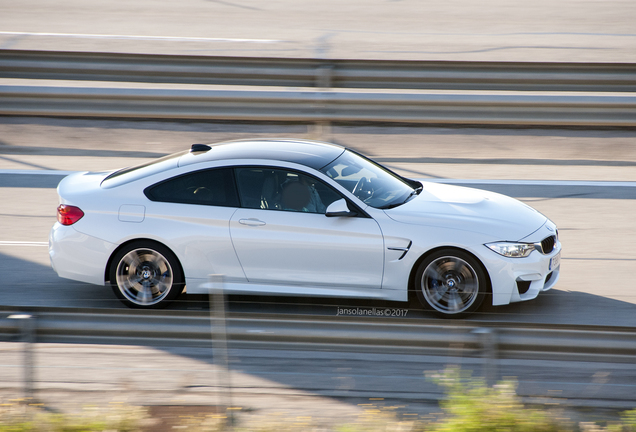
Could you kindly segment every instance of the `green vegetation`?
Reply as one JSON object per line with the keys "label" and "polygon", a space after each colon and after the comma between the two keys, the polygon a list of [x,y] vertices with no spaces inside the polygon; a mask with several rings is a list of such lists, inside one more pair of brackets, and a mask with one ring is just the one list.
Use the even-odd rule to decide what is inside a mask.
{"label": "green vegetation", "polygon": [[[529,407],[524,405],[516,392],[516,382],[511,380],[504,381],[490,388],[483,381],[465,375],[458,369],[448,369],[442,373],[428,376],[445,389],[446,397],[440,404],[443,412],[434,417],[427,418],[411,417],[397,414],[394,408],[381,408],[370,404],[362,407],[362,413],[359,418],[349,424],[335,425],[306,417],[291,419],[258,417],[248,414],[238,418],[238,425],[231,429],[237,432],[302,431],[365,432],[386,431],[441,432],[636,432],[636,410],[623,412],[619,421],[602,424],[591,422],[574,422],[557,411],[546,410],[542,407]],[[47,413],[37,406],[14,404],[0,406],[0,432],[82,432],[87,431],[132,432],[151,432],[156,430],[217,431],[225,430],[225,417],[215,414],[186,415],[180,416],[178,425],[161,425],[151,418],[146,409],[114,405],[107,410],[86,408],[79,415]]]}
{"label": "green vegetation", "polygon": [[593,422],[581,422],[577,424],[568,418],[564,418],[562,412],[524,406],[516,391],[517,383],[513,380],[507,380],[489,388],[482,380],[463,375],[460,370],[451,368],[440,374],[428,376],[445,389],[446,398],[439,403],[445,413],[439,420],[418,426],[420,431],[433,432],[576,432],[636,432],[636,410],[624,412],[621,416],[621,422],[600,425]]}
{"label": "green vegetation", "polygon": [[435,423],[425,426],[422,430],[441,432],[479,432],[483,431],[530,432],[557,432],[574,430],[572,424],[565,419],[561,418],[542,409],[529,408],[524,405],[516,393],[516,382],[508,380],[491,387],[486,386],[482,380],[462,376],[461,371],[454,369],[448,369],[443,374],[432,377],[440,386],[444,387],[447,395],[446,399],[440,403],[445,415]]}
{"label": "green vegetation", "polygon": [[106,410],[104,409],[85,407],[80,414],[63,414],[46,412],[37,405],[13,404],[3,404],[0,408],[0,432],[86,432],[93,431],[126,432],[136,432],[142,430],[143,423],[146,418],[146,414],[144,409],[137,407],[113,406]]}

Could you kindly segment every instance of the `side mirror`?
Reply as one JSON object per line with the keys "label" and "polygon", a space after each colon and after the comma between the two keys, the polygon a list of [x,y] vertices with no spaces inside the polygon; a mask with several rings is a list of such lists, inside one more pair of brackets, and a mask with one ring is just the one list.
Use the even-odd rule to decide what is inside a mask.
{"label": "side mirror", "polygon": [[325,215],[328,217],[352,217],[357,216],[357,213],[350,210],[345,199],[343,198],[332,203],[327,207]]}

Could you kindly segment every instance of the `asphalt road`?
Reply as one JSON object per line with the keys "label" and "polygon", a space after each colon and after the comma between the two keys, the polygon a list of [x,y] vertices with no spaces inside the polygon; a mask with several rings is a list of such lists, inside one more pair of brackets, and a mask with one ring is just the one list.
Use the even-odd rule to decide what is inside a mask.
{"label": "asphalt road", "polygon": [[443,2],[427,0],[324,0],[319,2],[280,0],[264,2],[256,0],[184,0],[177,2],[162,0],[117,0],[86,2],[79,0],[24,0],[19,2],[0,0],[0,48],[174,54],[344,58],[505,61],[635,62],[636,58],[636,4],[630,0],[587,1],[583,0],[537,0],[530,2],[499,0],[480,1],[456,0]]}
{"label": "asphalt road", "polygon": [[[556,288],[533,301],[498,307],[487,307],[470,319],[479,320],[636,326],[636,294],[631,276],[636,264],[636,253],[632,246],[636,233],[636,220],[632,216],[636,210],[636,149],[633,144],[636,131],[515,130],[408,128],[389,128],[385,129],[342,127],[333,129],[327,138],[351,146],[384,162],[411,177],[472,184],[518,197],[547,215],[558,224],[563,245],[562,277]],[[286,136],[309,137],[314,133],[301,126],[266,126],[193,123],[170,123],[0,118],[0,235],[0,305],[122,308],[108,288],[59,279],[49,266],[46,243],[48,232],[54,222],[57,203],[55,187],[64,171],[97,170],[126,166],[188,147],[193,142],[209,142],[248,136]],[[336,315],[338,306],[381,306],[387,303],[303,298],[299,299],[237,296],[231,298],[231,310]],[[182,310],[207,308],[207,299],[185,294],[172,308]],[[409,310],[408,318],[423,319],[433,317],[425,311]]]}

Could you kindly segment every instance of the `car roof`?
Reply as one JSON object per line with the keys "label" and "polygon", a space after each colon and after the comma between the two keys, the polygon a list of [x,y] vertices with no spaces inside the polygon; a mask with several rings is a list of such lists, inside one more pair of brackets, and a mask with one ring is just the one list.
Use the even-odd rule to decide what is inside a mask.
{"label": "car roof", "polygon": [[229,141],[206,145],[200,144],[194,144],[190,151],[186,150],[135,166],[125,168],[111,173],[101,183],[102,187],[110,188],[125,184],[172,168],[188,166],[204,162],[235,159],[258,160],[271,160],[289,162],[300,164],[319,170],[329,164],[345,151],[344,147],[335,144],[305,140],[279,139],[251,139],[243,140]]}
{"label": "car roof", "polygon": [[[190,152],[182,156],[179,161],[179,167],[202,162],[232,159],[258,159],[284,161],[304,165],[317,170],[329,164],[344,152],[345,148],[336,144],[306,140],[280,139],[248,139],[223,142],[215,144],[208,144],[209,150],[204,146],[197,146]],[[199,148],[203,148],[203,151],[195,151]]]}

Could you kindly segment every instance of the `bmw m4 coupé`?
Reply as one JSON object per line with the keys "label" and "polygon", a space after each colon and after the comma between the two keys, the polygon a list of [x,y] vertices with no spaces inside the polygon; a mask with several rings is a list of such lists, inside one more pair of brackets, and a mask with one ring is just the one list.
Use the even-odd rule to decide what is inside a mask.
{"label": "bmw m4 coup\u00e9", "polygon": [[561,246],[555,224],[539,212],[515,199],[482,190],[412,180],[402,177],[354,151],[332,144],[299,140],[261,139],[226,142],[212,145],[194,144],[190,150],[161,158],[149,163],[112,172],[86,172],[69,175],[59,185],[58,221],[50,232],[49,251],[52,266],[60,277],[109,286],[128,307],[161,308],[178,297],[186,286],[188,293],[208,293],[211,274],[222,274],[226,293],[362,298],[408,301],[410,294],[442,317],[459,317],[473,313],[487,298],[494,306],[528,300],[553,287],[559,278]]}

